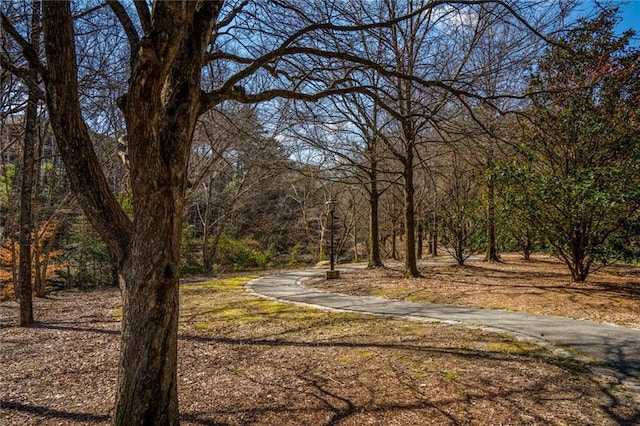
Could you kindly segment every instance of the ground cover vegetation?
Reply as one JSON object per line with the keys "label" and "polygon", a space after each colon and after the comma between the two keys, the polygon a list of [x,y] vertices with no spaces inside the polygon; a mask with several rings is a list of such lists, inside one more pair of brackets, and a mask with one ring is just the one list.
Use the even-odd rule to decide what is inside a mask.
{"label": "ground cover vegetation", "polygon": [[[640,418],[637,402],[613,379],[595,375],[579,362],[557,356],[536,345],[491,332],[441,324],[425,324],[351,314],[334,313],[264,300],[245,293],[243,286],[250,277],[237,277],[182,283],[178,346],[178,384],[181,406],[181,423],[189,425],[214,424],[244,425],[301,424],[382,424],[451,425],[464,423],[589,424],[609,425],[632,424]],[[122,301],[116,288],[90,291],[63,292],[35,302],[35,314],[40,320],[36,327],[20,328],[8,320],[17,306],[15,301],[0,302],[0,337],[3,345],[0,421],[14,425],[57,424],[64,425],[109,424],[116,381]]]}
{"label": "ground cover vegetation", "polygon": [[216,2],[118,1],[48,2],[24,0],[2,3],[2,103],[0,115],[0,297],[20,300],[20,325],[34,323],[33,298],[55,290],[119,286],[125,303],[114,424],[178,424],[177,368],[178,286],[180,276],[299,265],[312,265],[334,253],[337,261],[366,261],[372,269],[401,260],[403,277],[428,275],[419,260],[447,252],[461,265],[478,253],[497,263],[502,252],[521,251],[525,259],[538,250],[559,257],[566,264],[566,284],[588,282],[602,265],[637,262],[640,256],[640,97],[638,51],[631,31],[618,34],[619,10],[598,5],[592,10],[574,11],[577,2],[447,1],[269,1],[235,0]]}

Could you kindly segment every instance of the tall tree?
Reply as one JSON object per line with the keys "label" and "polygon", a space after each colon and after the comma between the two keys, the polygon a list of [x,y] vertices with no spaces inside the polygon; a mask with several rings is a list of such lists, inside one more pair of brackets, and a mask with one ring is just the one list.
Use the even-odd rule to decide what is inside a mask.
{"label": "tall tree", "polygon": [[545,53],[532,80],[531,90],[535,93],[530,122],[523,140],[518,177],[522,190],[533,196],[525,199],[536,201],[527,210],[533,223],[543,230],[556,254],[566,263],[573,281],[585,281],[595,261],[610,262],[623,255],[639,256],[628,252],[629,222],[638,221],[640,208],[640,175],[637,168],[640,160],[640,49],[628,47],[634,32],[628,31],[620,37],[615,36],[615,26],[618,20],[617,9],[605,9],[595,20],[581,20],[578,27],[569,32],[561,41],[567,48],[553,47]]}
{"label": "tall tree", "polygon": [[20,197],[20,224],[19,243],[20,247],[19,274],[20,326],[28,326],[34,322],[32,302],[33,293],[32,278],[32,266],[31,262],[32,250],[33,217],[32,200],[32,192],[34,179],[35,159],[35,146],[37,138],[37,112],[38,100],[36,96],[29,94],[26,111],[22,174]]}
{"label": "tall tree", "polygon": [[[70,2],[50,1],[42,3],[46,65],[36,63],[45,84],[47,105],[53,130],[73,188],[84,213],[105,242],[109,252],[121,272],[121,290],[123,298],[122,334],[114,424],[179,424],[177,389],[177,340],[180,237],[193,133],[199,115],[226,101],[256,103],[280,97],[314,101],[323,97],[366,90],[349,84],[351,70],[360,67],[373,68],[397,83],[396,88],[418,85],[431,88],[436,92],[450,92],[462,97],[468,90],[464,83],[437,76],[415,79],[409,67],[398,67],[396,61],[377,63],[350,51],[354,47],[348,35],[378,27],[390,28],[434,10],[433,17],[450,6],[441,2],[421,2],[417,7],[381,19],[368,17],[364,22],[342,12],[349,3],[329,2],[319,9],[314,1],[152,1],[135,1],[127,6],[116,0],[105,2],[117,18],[129,43],[115,47],[114,52],[129,51],[129,81],[117,102],[127,130],[133,213],[131,219],[122,209],[105,176],[93,146],[81,99],[74,16],[90,17],[102,8],[102,4],[72,13]],[[324,71],[333,69],[335,57],[352,63],[338,77]],[[104,19],[96,14],[92,34],[103,34]],[[407,116],[407,130],[413,133],[413,116]],[[509,2],[499,2],[513,13],[519,12]],[[524,18],[517,20],[538,34]],[[333,42],[337,39],[345,40],[338,46]]]}
{"label": "tall tree", "polygon": [[20,325],[27,326],[34,322],[32,302],[33,287],[32,282],[32,247],[34,223],[33,202],[33,195],[34,177],[36,173],[36,148],[38,137],[38,105],[42,97],[42,92],[39,86],[40,55],[42,26],[40,20],[40,1],[35,1],[31,4],[30,19],[30,32],[27,39],[23,38],[3,13],[2,18],[3,30],[10,34],[25,54],[26,62],[23,67],[18,67],[8,59],[8,52],[2,56],[3,66],[20,76],[28,83],[26,109],[24,117],[24,130],[22,168],[22,176],[20,188],[20,221],[19,242],[20,250],[19,254],[18,291],[20,302]]}
{"label": "tall tree", "polygon": [[[125,214],[111,191],[90,141],[87,125],[83,119],[77,80],[78,73],[72,12],[69,2],[44,2],[43,15],[47,67],[44,73],[48,106],[53,130],[78,200],[88,218],[105,241],[110,253],[122,272],[121,288],[123,299],[122,339],[114,424],[178,424],[177,368],[178,280],[179,276],[181,227],[187,181],[187,168],[195,124],[201,114],[216,105],[228,100],[253,103],[281,96],[313,100],[339,92],[332,81],[319,84],[305,69],[313,66],[314,58],[333,57],[342,53],[305,48],[304,43],[330,30],[354,31],[361,27],[346,28],[330,24],[318,24],[310,19],[310,14],[295,4],[198,2],[156,1],[150,11],[146,2],[135,2],[139,28],[123,5],[116,0],[107,2],[120,21],[129,41],[130,75],[127,91],[118,100],[126,124],[133,203],[133,220]],[[202,88],[203,67],[209,60],[232,64],[227,74],[213,76],[214,89],[204,92]],[[274,76],[276,85],[259,93],[242,84],[247,78],[265,73]],[[255,32],[234,35],[231,27],[237,15],[245,12],[244,20],[253,21]],[[287,55],[293,58],[281,65],[293,64],[290,71],[279,73],[277,59]],[[284,16],[292,32],[282,34]],[[299,75],[313,83],[300,86]],[[271,39],[269,46],[259,45],[265,39]],[[288,86],[308,89],[289,90]],[[213,41],[216,48],[208,49]],[[236,29],[244,29],[242,22]]]}
{"label": "tall tree", "polygon": [[[359,187],[366,193],[369,207],[368,242],[368,268],[384,267],[381,255],[380,244],[379,205],[381,196],[390,185],[385,179],[384,172],[381,168],[384,145],[380,139],[388,116],[378,104],[366,95],[360,94],[351,94],[329,100],[321,105],[309,106],[304,113],[296,111],[296,121],[301,123],[295,127],[293,137],[312,149],[322,151],[328,158],[323,163],[323,167],[333,169],[334,178],[351,185]],[[361,82],[365,80],[366,73],[362,73]],[[375,79],[371,83],[375,87]]]}

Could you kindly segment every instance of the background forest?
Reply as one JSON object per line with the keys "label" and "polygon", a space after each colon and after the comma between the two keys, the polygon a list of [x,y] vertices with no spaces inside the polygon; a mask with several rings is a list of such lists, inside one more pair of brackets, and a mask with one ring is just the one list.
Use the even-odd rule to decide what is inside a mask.
{"label": "background forest", "polygon": [[[309,104],[295,100],[273,101],[257,105],[224,102],[199,118],[193,139],[182,233],[182,274],[192,274],[314,264],[328,257],[329,200],[335,200],[335,249],[340,262],[368,261],[370,266],[381,265],[384,258],[407,259],[407,274],[415,274],[414,260],[448,251],[461,265],[470,255],[484,253],[489,261],[499,260],[499,251],[521,251],[526,259],[534,250],[544,250],[565,260],[574,280],[584,281],[592,264],[637,260],[639,252],[640,154],[638,50],[630,48],[633,32],[616,35],[617,9],[604,9],[593,19],[558,28],[557,44],[539,51],[540,41],[512,28],[506,16],[496,25],[497,8],[480,8],[472,23],[461,12],[448,19],[461,20],[455,37],[434,41],[424,37],[424,28],[433,29],[437,21],[425,26],[407,24],[392,35],[380,33],[368,42],[370,61],[384,61],[391,51],[399,67],[423,80],[441,77],[456,62],[458,76],[474,71],[473,85],[494,102],[460,105],[461,99],[438,89],[410,85],[375,72],[359,71],[359,78],[389,92],[386,98],[368,93],[350,93]],[[7,36],[3,40],[0,188],[0,246],[2,298],[11,297],[18,278],[21,229],[30,231],[35,294],[44,295],[48,288],[117,285],[117,271],[103,242],[83,214],[70,187],[41,96],[33,96],[24,78],[29,62],[20,58],[20,41]],[[78,38],[81,58],[80,85],[93,145],[122,209],[132,211],[125,129],[115,102],[128,77],[121,66],[127,55],[88,29]],[[30,2],[4,3],[3,30],[27,32],[37,52],[40,28]],[[106,30],[116,35],[114,17],[98,8]],[[21,217],[21,206],[31,200],[30,218]],[[423,67],[439,57],[442,66]],[[529,92],[526,96],[503,96],[499,94]],[[329,67],[324,72],[328,80],[335,79]],[[77,26],[90,25],[81,15]],[[471,42],[482,49],[463,48]]]}

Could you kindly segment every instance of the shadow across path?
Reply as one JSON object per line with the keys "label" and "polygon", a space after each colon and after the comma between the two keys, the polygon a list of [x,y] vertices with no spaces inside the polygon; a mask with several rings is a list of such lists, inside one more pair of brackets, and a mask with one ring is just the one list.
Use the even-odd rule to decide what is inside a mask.
{"label": "shadow across path", "polygon": [[302,282],[306,279],[320,275],[324,272],[316,269],[304,271],[284,273],[259,278],[247,283],[247,290],[260,296],[281,301],[334,310],[370,314],[425,321],[435,321],[454,324],[459,323],[482,326],[516,335],[523,336],[558,347],[564,347],[618,369],[626,377],[622,379],[640,379],[640,330],[616,325],[598,323],[593,321],[523,313],[494,309],[486,309],[451,305],[409,302],[376,297],[354,296],[327,292],[304,287]]}

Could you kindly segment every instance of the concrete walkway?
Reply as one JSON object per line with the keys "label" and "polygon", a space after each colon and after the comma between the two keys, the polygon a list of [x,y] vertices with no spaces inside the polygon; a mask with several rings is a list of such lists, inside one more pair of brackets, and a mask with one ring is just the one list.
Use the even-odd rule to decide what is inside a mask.
{"label": "concrete walkway", "polygon": [[585,320],[575,320],[566,318],[522,313],[493,309],[474,308],[452,305],[407,302],[377,297],[363,297],[331,293],[303,287],[302,283],[305,279],[324,274],[322,270],[308,270],[298,272],[277,274],[256,279],[247,284],[247,290],[263,297],[310,306],[345,311],[389,316],[417,320],[472,324],[531,338],[555,346],[568,347],[589,358],[604,362],[620,370],[624,375],[623,379],[632,379],[635,383],[640,377],[640,330]]}

